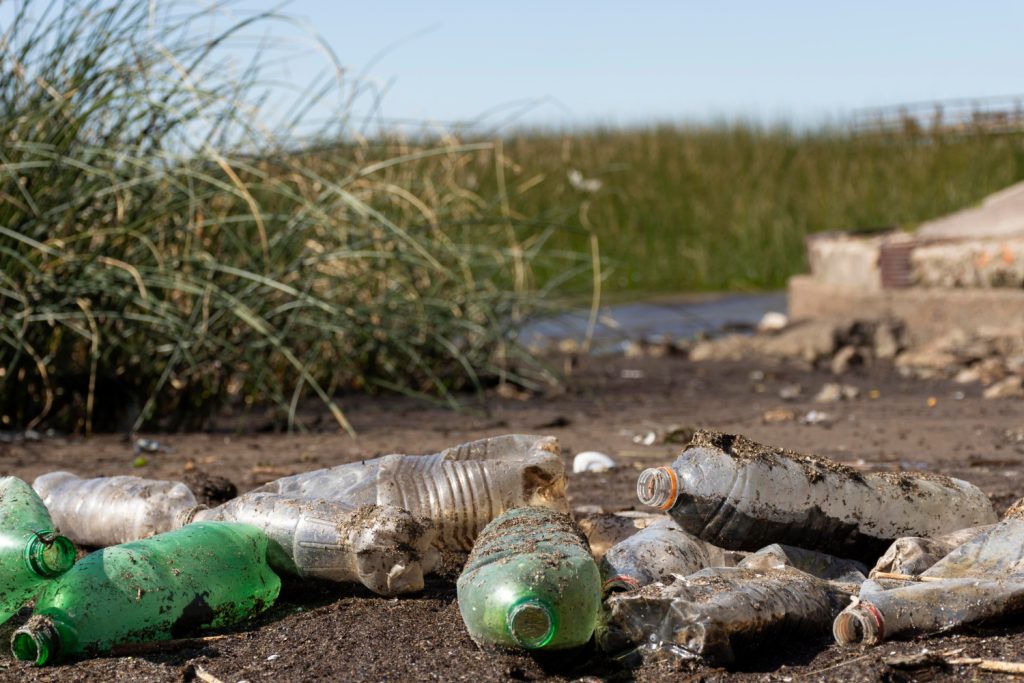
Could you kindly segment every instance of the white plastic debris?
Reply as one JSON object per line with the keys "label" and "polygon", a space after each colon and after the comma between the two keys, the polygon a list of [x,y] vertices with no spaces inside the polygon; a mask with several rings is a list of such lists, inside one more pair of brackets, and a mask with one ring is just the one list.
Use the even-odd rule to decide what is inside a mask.
{"label": "white plastic debris", "polygon": [[616,463],[609,455],[596,451],[586,451],[578,453],[574,458],[573,463],[573,473],[588,472],[603,472],[616,467]]}
{"label": "white plastic debris", "polygon": [[775,311],[770,311],[765,313],[757,325],[757,331],[760,333],[771,333],[780,331],[788,325],[788,316],[783,313]]}

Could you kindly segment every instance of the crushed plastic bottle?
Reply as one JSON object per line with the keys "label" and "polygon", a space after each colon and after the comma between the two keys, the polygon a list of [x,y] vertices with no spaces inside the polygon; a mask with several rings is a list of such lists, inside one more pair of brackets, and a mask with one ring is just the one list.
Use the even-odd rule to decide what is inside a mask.
{"label": "crushed plastic bottle", "polygon": [[773,544],[746,556],[737,566],[747,569],[757,570],[780,569],[786,567],[791,567],[823,580],[860,584],[866,580],[867,567],[859,562],[833,556],[825,553],[779,544]]}
{"label": "crushed plastic bottle", "polygon": [[481,532],[457,585],[459,609],[470,636],[479,646],[536,650],[562,650],[584,645],[591,639],[601,602],[599,572],[580,529],[570,516],[545,508],[527,507],[510,510],[494,520]]}
{"label": "crushed plastic bottle", "polygon": [[823,581],[791,568],[757,571],[738,568],[707,568],[687,577],[678,577],[670,584],[656,583],[632,592],[615,593],[608,598],[597,633],[597,642],[602,649],[621,659],[639,655],[644,658],[660,658],[706,663],[714,666],[731,664],[744,652],[756,647],[770,645],[777,636],[793,637],[817,634],[826,629],[857,587]]}
{"label": "crushed plastic bottle", "polygon": [[42,475],[33,482],[33,487],[50,511],[55,523],[69,538],[82,545],[100,547],[138,540],[178,528],[195,514],[201,507],[190,489],[183,483],[147,479],[131,476],[118,476],[83,479],[69,472],[58,471]]}
{"label": "crushed plastic bottle", "polygon": [[281,478],[255,490],[298,498],[314,498],[344,502],[351,505],[370,504],[393,505],[407,509],[415,516],[431,520],[438,531],[438,542],[445,549],[471,551],[476,536],[485,525],[507,510],[525,506],[541,506],[567,513],[568,506],[565,496],[566,476],[556,438],[527,435],[506,435],[463,444],[432,455],[416,456],[396,454]]}
{"label": "crushed plastic bottle", "polygon": [[392,506],[364,505],[355,509],[327,501],[294,499],[274,494],[249,493],[214,508],[198,511],[194,519],[243,522],[261,529],[270,539],[269,561],[274,570],[300,576],[343,582],[359,582],[376,593],[389,596],[421,591],[424,586],[424,576],[439,564],[440,554],[432,544],[435,533],[429,522],[418,521],[406,510]]}
{"label": "crushed plastic bottle", "polygon": [[256,528],[242,524],[202,522],[140,541],[105,548],[90,554],[52,584],[37,598],[34,615],[12,635],[12,652],[16,658],[42,665],[87,654],[101,654],[122,643],[178,638],[197,629],[231,625],[270,608],[280,592],[280,580],[267,564],[267,537]]}
{"label": "crushed plastic bottle", "polygon": [[761,445],[745,438],[711,431],[698,431],[673,466],[647,469],[638,478],[637,489],[640,502],[666,510],[684,529],[706,541],[727,549],[754,550],[772,543],[782,543],[873,563],[892,541],[903,536],[935,536],[997,521],[989,498],[974,485],[961,480],[925,473],[863,473],[830,460]]}
{"label": "crushed plastic bottle", "polygon": [[15,477],[0,477],[0,623],[6,622],[24,603],[30,599],[49,581],[69,570],[75,562],[76,551],[72,541],[57,533],[43,502],[27,483]]}
{"label": "crushed plastic bottle", "polygon": [[634,590],[658,581],[663,581],[674,575],[688,575],[708,567],[732,566],[736,564],[735,553],[721,549],[704,542],[681,529],[672,519],[664,518],[650,525],[612,547],[604,556],[601,565],[604,593],[622,590]]}
{"label": "crushed plastic bottle", "polygon": [[871,579],[879,575],[892,574],[912,576],[921,574],[959,546],[991,528],[992,524],[960,530],[934,538],[916,537],[906,537],[897,539],[876,562],[869,575]]}
{"label": "crushed plastic bottle", "polygon": [[936,633],[981,620],[1021,612],[1024,608],[1024,519],[1005,519],[955,549],[920,575],[920,582],[867,581],[862,586],[858,599],[837,617],[833,626],[834,637],[840,645],[875,644],[897,635]]}
{"label": "crushed plastic bottle", "polygon": [[599,563],[610,548],[659,520],[668,519],[664,513],[628,511],[614,513],[594,512],[577,516],[577,521],[587,538],[593,556]]}

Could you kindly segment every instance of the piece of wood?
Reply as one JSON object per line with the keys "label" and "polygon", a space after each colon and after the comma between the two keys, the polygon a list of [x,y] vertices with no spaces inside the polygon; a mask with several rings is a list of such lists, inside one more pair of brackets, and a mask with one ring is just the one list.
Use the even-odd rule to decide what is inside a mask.
{"label": "piece of wood", "polygon": [[939,582],[948,579],[945,577],[936,577],[904,574],[888,572],[874,572],[871,576],[872,579],[884,579],[899,580],[919,582]]}
{"label": "piece of wood", "polygon": [[201,666],[197,665],[195,667],[195,676],[204,683],[224,683],[223,681],[205,670]]}

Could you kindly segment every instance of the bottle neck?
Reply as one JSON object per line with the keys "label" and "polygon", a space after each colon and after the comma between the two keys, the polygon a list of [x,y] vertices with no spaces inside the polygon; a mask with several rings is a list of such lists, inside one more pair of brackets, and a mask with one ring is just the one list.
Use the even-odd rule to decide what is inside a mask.
{"label": "bottle neck", "polygon": [[68,539],[52,530],[43,530],[33,532],[26,545],[24,555],[29,569],[37,575],[44,578],[52,578],[64,573],[73,566],[76,556],[76,550],[74,544]]}
{"label": "bottle neck", "polygon": [[36,614],[26,624],[15,631],[11,640],[12,652],[16,659],[23,661],[33,661],[38,667],[55,660],[59,654],[61,647],[61,636],[57,625],[50,617]]}
{"label": "bottle neck", "polygon": [[664,510],[669,510],[674,506],[677,500],[679,491],[678,478],[674,470],[669,467],[659,467],[645,470],[640,475],[637,481],[637,494],[641,503]]}
{"label": "bottle neck", "polygon": [[512,606],[507,613],[507,624],[510,634],[516,642],[526,649],[536,649],[541,648],[548,644],[554,637],[557,625],[555,615],[549,604],[540,598],[530,597],[522,600]]}

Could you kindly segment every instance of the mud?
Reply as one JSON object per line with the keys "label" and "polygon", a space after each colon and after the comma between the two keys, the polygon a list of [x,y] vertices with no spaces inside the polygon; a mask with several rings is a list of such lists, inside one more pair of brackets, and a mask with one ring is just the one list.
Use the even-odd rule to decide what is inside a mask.
{"label": "mud", "polygon": [[[130,474],[178,481],[192,468],[230,479],[243,493],[281,476],[397,452],[430,453],[474,439],[512,432],[551,434],[559,438],[567,464],[579,450],[602,450],[621,464],[609,472],[569,474],[568,495],[573,509],[611,512],[638,509],[634,485],[641,469],[670,464],[680,453],[679,443],[636,444],[633,437],[675,425],[715,429],[828,457],[859,471],[930,471],[970,481],[992,497],[1000,514],[1024,494],[1024,408],[1020,401],[983,399],[980,386],[942,380],[905,378],[883,363],[848,373],[842,380],[860,388],[860,399],[827,406],[834,419],[830,425],[804,425],[794,420],[763,423],[763,413],[782,407],[798,415],[821,407],[813,403],[814,391],[835,376],[768,361],[695,364],[676,355],[659,358],[584,358],[565,363],[572,372],[567,390],[526,400],[492,397],[486,406],[455,413],[403,399],[344,398],[341,405],[359,433],[356,438],[313,431],[292,436],[257,432],[273,422],[258,413],[233,418],[212,434],[159,434],[174,450],[151,455],[147,467],[135,469],[132,445],[117,434],[86,439],[62,437],[0,445],[1,470],[28,480],[59,468],[89,476]],[[465,557],[449,553],[441,575],[428,577],[424,593],[396,600],[377,596],[359,586],[286,578],[278,604],[253,621],[216,632],[224,638],[127,657],[110,657],[41,669],[0,658],[0,681],[180,681],[198,668],[224,681],[473,681],[546,680],[566,682],[590,675],[605,680],[738,682],[802,680],[848,683],[903,679],[1005,681],[1007,676],[964,664],[899,672],[883,660],[929,652],[1007,661],[1024,661],[1024,622],[1012,620],[971,626],[952,634],[890,642],[878,648],[839,649],[829,632],[798,638],[775,638],[767,648],[749,650],[727,669],[706,666],[693,673],[655,662],[631,669],[589,651],[547,659],[518,654],[480,652],[466,634],[455,600],[455,582]],[[299,416],[307,429],[330,422],[312,408]],[[782,402],[777,392],[790,384],[804,387],[796,401]],[[0,631],[0,640],[28,616],[23,613]]]}

